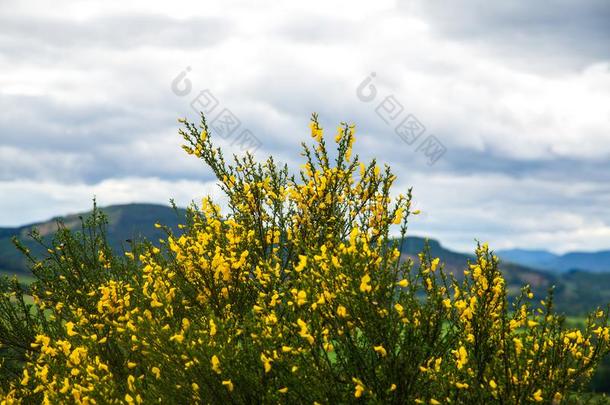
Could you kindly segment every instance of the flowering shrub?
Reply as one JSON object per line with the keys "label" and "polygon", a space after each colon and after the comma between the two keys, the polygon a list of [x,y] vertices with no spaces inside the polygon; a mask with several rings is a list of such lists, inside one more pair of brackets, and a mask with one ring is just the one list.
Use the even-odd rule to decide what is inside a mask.
{"label": "flowering shrub", "polygon": [[[444,272],[441,261],[424,250],[416,262],[400,255],[411,211],[411,191],[394,199],[390,192],[395,177],[387,166],[381,170],[375,161],[365,165],[352,155],[354,127],[342,123],[336,132],[336,154],[329,151],[316,115],[310,124],[315,147],[303,145],[304,167],[295,175],[271,159],[257,164],[249,154],[227,165],[220,150],[212,147],[204,117],[199,127],[183,120],[184,150],[205,162],[213,171],[227,196],[228,211],[224,213],[209,198],[190,208],[179,233],[165,227],[168,236],[157,244],[135,241],[123,256],[111,251],[104,238],[104,216],[96,209],[78,233],[61,228],[43,261],[30,256],[36,281],[30,288],[35,304],[28,306],[18,285],[6,286],[0,302],[0,337],[4,403],[34,402],[57,403],[354,403],[558,403],[587,380],[608,347],[610,334],[606,314],[601,310],[591,315],[584,330],[565,330],[562,318],[553,312],[552,298],[535,305],[527,287],[510,303],[497,259],[484,243],[476,248],[476,258],[458,278]],[[401,237],[391,238],[395,227]]]}

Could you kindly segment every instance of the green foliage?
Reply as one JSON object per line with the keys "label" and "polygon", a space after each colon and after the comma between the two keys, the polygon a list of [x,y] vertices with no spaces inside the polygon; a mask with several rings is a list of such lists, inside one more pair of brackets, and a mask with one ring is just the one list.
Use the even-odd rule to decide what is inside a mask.
{"label": "green foliage", "polygon": [[387,166],[382,170],[375,161],[363,165],[352,153],[354,127],[341,123],[335,136],[336,152],[329,151],[316,115],[310,124],[314,147],[303,146],[304,167],[296,176],[270,158],[258,164],[250,155],[227,164],[220,151],[212,146],[204,118],[199,127],[184,121],[185,150],[211,167],[228,199],[228,211],[224,212],[208,198],[190,208],[178,230],[158,225],[166,234],[158,246],[134,239],[120,255],[107,239],[108,219],[96,208],[77,231],[61,226],[50,244],[41,235],[33,235],[46,253],[42,259],[20,244],[37,280],[29,288],[35,304],[29,307],[17,282],[8,287],[0,317],[4,376],[2,389],[7,402],[85,403],[354,403],[526,403],[572,401],[571,392],[581,389],[609,348],[610,332],[606,311],[594,311],[581,329],[567,329],[564,318],[555,314],[552,294],[540,304],[535,302],[530,287],[523,287],[510,303],[498,259],[485,244],[480,244],[459,278],[448,274],[430,246],[424,246],[416,261],[402,256],[411,209],[411,192],[394,197],[392,187],[395,177]]}
{"label": "green foliage", "polygon": [[[121,252],[129,245],[126,241],[144,237],[148,240],[156,242],[165,235],[162,231],[151,226],[157,221],[166,224],[176,231],[179,216],[184,218],[185,211],[180,208],[178,217],[172,207],[150,204],[128,204],[111,206],[104,209],[104,213],[109,221],[106,230],[107,243],[116,252]],[[28,225],[16,228],[0,228],[0,275],[17,275],[21,282],[27,283],[32,282],[27,259],[14,246],[12,239],[18,238],[23,247],[27,248],[35,256],[39,257],[46,253],[46,248],[28,236],[36,229],[46,245],[52,244],[54,235],[59,228],[58,223],[64,228],[78,230],[81,226],[81,219],[85,220],[93,213],[84,213],[79,215],[71,215],[32,225]]]}

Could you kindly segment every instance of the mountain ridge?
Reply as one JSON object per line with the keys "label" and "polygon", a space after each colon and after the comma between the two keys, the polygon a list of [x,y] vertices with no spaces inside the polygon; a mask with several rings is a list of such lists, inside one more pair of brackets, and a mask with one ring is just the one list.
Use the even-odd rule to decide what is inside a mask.
{"label": "mountain ridge", "polygon": [[602,250],[590,252],[576,251],[559,255],[545,250],[521,249],[497,250],[497,255],[504,260],[525,266],[532,267],[555,272],[564,273],[573,270],[578,270],[599,273],[610,273],[610,250]]}
{"label": "mountain ridge", "polygon": [[[177,230],[178,216],[183,215],[185,210],[180,208],[176,211],[171,207],[159,204],[136,203],[113,205],[99,209],[108,217],[107,233],[110,246],[116,250],[121,250],[128,239],[143,237],[151,241],[156,241],[164,236],[163,232],[153,226],[157,221]],[[29,224],[18,227],[6,228],[0,228],[0,272],[7,274],[27,275],[29,272],[25,258],[16,248],[12,242],[12,237],[17,237],[35,256],[43,253],[44,249],[27,235],[36,228],[45,241],[50,242],[58,227],[58,222],[62,223],[71,230],[81,226],[81,219],[85,218],[92,212],[85,212],[63,216],[56,216],[49,220]]]}
{"label": "mountain ridge", "polygon": [[[562,272],[547,271],[504,260],[500,264],[510,296],[515,296],[523,285],[529,284],[537,297],[544,297],[549,289],[554,287],[557,300],[557,307],[566,313],[579,314],[610,302],[610,273],[599,273],[572,271]],[[107,235],[110,246],[116,251],[124,250],[128,239],[144,238],[154,243],[165,236],[165,232],[154,227],[154,223],[161,223],[179,232],[178,223],[184,218],[185,210],[157,204],[135,204],[112,205],[101,209],[108,218]],[[24,279],[31,275],[24,258],[10,240],[15,235],[37,256],[41,257],[45,254],[44,249],[26,236],[34,228],[43,229],[45,242],[51,242],[58,220],[73,229],[80,226],[81,218],[85,218],[89,213],[75,214],[14,228],[0,228],[0,274],[16,274]],[[461,278],[469,260],[473,259],[474,255],[452,251],[444,247],[439,241],[418,236],[408,236],[405,241],[400,254],[415,261],[427,243],[431,256],[440,258],[447,273],[453,273],[457,278]]]}

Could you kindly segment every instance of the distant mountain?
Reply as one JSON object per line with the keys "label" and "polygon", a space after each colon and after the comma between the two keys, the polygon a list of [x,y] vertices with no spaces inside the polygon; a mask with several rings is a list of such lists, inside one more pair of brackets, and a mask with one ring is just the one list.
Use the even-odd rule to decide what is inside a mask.
{"label": "distant mountain", "polygon": [[[528,250],[507,255],[501,252],[500,257],[511,258],[503,261],[501,267],[507,283],[509,294],[515,295],[523,285],[530,284],[537,297],[543,297],[551,286],[555,286],[556,303],[559,310],[569,314],[579,314],[610,302],[610,273],[594,273],[578,271],[569,271],[564,273],[550,272],[520,262],[528,258],[532,260],[544,257],[545,252],[530,253]],[[167,206],[150,204],[130,204],[111,206],[102,209],[109,219],[107,235],[110,244],[117,252],[127,247],[127,240],[142,237],[154,243],[165,235],[162,231],[154,227],[154,223],[158,222],[171,227],[176,230],[185,213],[183,209],[175,210]],[[12,244],[11,237],[16,236],[25,243],[35,255],[44,255],[43,249],[26,236],[33,228],[37,228],[47,241],[51,240],[57,229],[58,219],[71,229],[80,227],[80,217],[86,217],[90,213],[83,213],[54,218],[48,221],[15,228],[0,228],[0,274],[16,274],[24,279],[30,274],[25,260]],[[469,260],[473,259],[472,255],[452,251],[443,247],[438,241],[417,237],[407,237],[400,253],[415,260],[427,242],[432,256],[440,258],[447,272],[452,272],[457,278],[461,278]],[[578,253],[563,256],[567,261],[573,256],[578,263],[587,262]],[[594,266],[596,258],[587,257],[589,266],[595,270],[601,267]],[[570,264],[569,268],[577,267]]]}
{"label": "distant mountain", "polygon": [[558,255],[542,250],[513,249],[498,251],[497,253],[499,257],[506,261],[522,265],[554,272],[565,272],[573,270],[602,273],[610,272],[610,251],[586,252],[573,252],[562,255]]}
{"label": "distant mountain", "polygon": [[[535,294],[539,296],[545,296],[551,286],[561,286],[561,280],[554,274],[542,270],[529,268],[529,267],[509,262],[502,262],[500,266],[503,272],[504,277],[507,283],[507,287],[510,294],[517,294],[522,286],[526,284],[530,285]],[[419,237],[408,237],[405,241],[402,251],[403,254],[417,261],[417,256],[424,248],[427,240],[431,256],[440,258],[447,273],[453,273],[458,279],[462,277],[468,262],[474,260],[474,255],[471,255],[452,251],[443,247],[438,241]]]}
{"label": "distant mountain", "polygon": [[[109,223],[107,229],[108,242],[113,249],[120,250],[126,245],[126,240],[142,237],[154,242],[163,237],[164,233],[153,225],[158,222],[176,229],[178,222],[178,217],[184,215],[184,210],[180,209],[177,214],[173,208],[164,205],[146,204],[128,204],[111,206],[102,209],[108,218]],[[44,222],[27,225],[15,228],[0,228],[0,272],[6,274],[28,275],[29,271],[24,257],[15,247],[12,242],[12,238],[16,236],[35,254],[41,254],[43,249],[27,235],[36,227],[45,240],[50,241],[57,230],[58,221],[63,222],[67,228],[74,229],[81,226],[81,217],[86,217],[90,213],[82,213],[61,217],[57,217]]]}
{"label": "distant mountain", "polygon": [[534,267],[540,267],[547,263],[552,261],[559,257],[559,256],[553,253],[543,250],[512,249],[508,250],[502,250],[497,252],[497,255],[504,260],[514,263]]}
{"label": "distant mountain", "polygon": [[606,272],[610,273],[610,251],[600,251],[596,252],[572,252],[559,257],[558,259],[550,263],[550,266],[565,271],[574,269],[595,272]]}
{"label": "distant mountain", "polygon": [[[550,288],[554,286],[555,307],[561,312],[571,315],[581,315],[591,311],[598,307],[606,307],[610,302],[610,272],[592,272],[570,269],[566,264],[566,270],[561,272],[547,271],[535,266],[530,266],[506,260],[506,256],[498,252],[493,252],[501,259],[500,267],[506,280],[509,295],[516,295],[522,286],[529,284],[537,297],[541,298],[545,296]],[[457,277],[461,275],[468,260],[472,260],[473,256],[445,249],[438,241],[429,240],[431,255],[440,257],[445,266],[447,272],[453,272]],[[408,238],[402,253],[415,258],[425,244],[425,239],[412,237]],[[542,251],[534,252],[530,257],[544,257],[545,253],[553,257],[552,253]],[[572,256],[572,254],[566,254],[563,258]]]}
{"label": "distant mountain", "polygon": [[[179,215],[170,207],[161,205],[145,204],[112,205],[101,210],[108,216],[109,223],[107,233],[110,245],[117,250],[123,249],[126,240],[139,236],[155,242],[163,236],[162,232],[154,227],[154,223],[158,222],[176,229],[178,222],[178,217],[184,215],[184,210],[179,211]],[[41,248],[26,236],[33,228],[37,228],[40,233],[48,239],[52,238],[53,234],[57,229],[57,222],[61,221],[69,228],[73,229],[80,226],[80,217],[86,217],[89,213],[83,213],[54,218],[48,221],[24,226],[17,228],[0,228],[0,270],[27,275],[29,272],[21,253],[16,250],[11,241],[12,236],[16,236],[21,240],[35,253],[43,253]],[[508,262],[504,267],[508,283],[520,284],[527,283],[534,287],[547,288],[556,280],[553,275]],[[441,258],[448,272],[452,272],[457,275],[461,275],[471,256],[446,249],[436,240],[427,240],[432,255]],[[407,237],[402,250],[403,254],[415,258],[424,248],[427,239],[419,237]]]}

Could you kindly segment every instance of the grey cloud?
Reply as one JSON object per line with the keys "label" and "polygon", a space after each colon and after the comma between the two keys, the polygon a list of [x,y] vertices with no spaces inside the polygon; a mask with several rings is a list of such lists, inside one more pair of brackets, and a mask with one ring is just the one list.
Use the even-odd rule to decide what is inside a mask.
{"label": "grey cloud", "polygon": [[[142,46],[165,48],[179,47],[184,48],[201,48],[211,46],[228,39],[232,31],[230,21],[217,18],[191,18],[182,20],[153,14],[103,16],[81,21],[66,19],[47,19],[25,16],[0,15],[0,50],[8,48],[14,52],[26,53],[59,48],[63,51],[68,49],[91,48],[110,48],[114,50],[127,49]],[[14,46],[16,40],[20,41],[18,46]]]}
{"label": "grey cloud", "polygon": [[61,103],[49,97],[35,96],[9,96],[0,94],[0,109],[5,112],[0,118],[0,145],[4,148],[1,156],[0,179],[49,179],[93,183],[109,178],[132,176],[150,176],[172,179],[180,178],[201,179],[201,173],[193,171],[195,164],[183,156],[177,131],[176,115],[168,111],[160,112],[153,108],[136,110],[124,107],[93,103],[74,106]]}
{"label": "grey cloud", "polygon": [[523,65],[534,69],[544,66],[543,70],[553,70],[553,64],[559,63],[572,68],[581,68],[593,62],[610,59],[610,49],[607,45],[610,41],[610,3],[604,0],[588,0],[584,1],[558,0],[547,2],[514,1],[504,2],[491,2],[483,0],[472,0],[449,3],[437,0],[400,2],[403,12],[419,14],[429,21],[431,29],[450,39],[472,41],[495,53],[497,57],[510,57]]}
{"label": "grey cloud", "polygon": [[122,142],[137,134],[155,129],[164,117],[167,121],[167,116],[158,118],[152,122],[146,119],[151,114],[141,110],[132,109],[124,106],[84,102],[76,105],[60,102],[49,96],[36,96],[4,95],[0,94],[0,108],[4,113],[0,118],[0,132],[3,144],[7,145],[43,148],[67,151],[76,150],[91,147],[93,139],[98,144],[117,142]]}
{"label": "grey cloud", "polygon": [[280,24],[273,32],[274,37],[278,37],[286,41],[300,43],[308,43],[325,44],[351,42],[358,38],[361,34],[360,23],[346,19],[342,19],[341,16],[331,17],[313,12],[305,12],[297,18],[288,18]]}
{"label": "grey cloud", "polygon": [[[295,142],[295,137],[308,140],[306,126],[309,113],[315,110],[321,113],[320,118],[331,134],[340,120],[346,120],[356,124],[361,156],[366,159],[376,157],[381,161],[388,162],[407,175],[411,172],[452,173],[460,175],[493,174],[503,174],[518,179],[536,178],[545,179],[559,179],[574,183],[587,180],[601,182],[610,181],[610,161],[605,158],[574,158],[557,155],[549,145],[545,154],[533,158],[505,153],[514,146],[527,149],[527,137],[507,138],[500,142],[501,148],[496,143],[486,142],[480,150],[462,146],[454,140],[465,136],[467,129],[441,121],[436,117],[428,117],[424,114],[419,117],[427,128],[427,134],[433,134],[448,147],[448,151],[439,162],[432,167],[427,166],[424,156],[416,151],[416,145],[407,145],[395,134],[392,127],[384,123],[373,111],[376,104],[364,105],[355,99],[355,95],[345,91],[345,83],[329,81],[322,77],[309,76],[303,80],[298,80],[301,74],[300,70],[282,69],[279,74],[269,72],[258,77],[250,86],[240,90],[259,102],[266,102],[293,123],[300,123],[301,127],[281,128],[266,126],[254,115],[248,117],[248,122],[253,123],[259,134],[271,137],[273,141],[266,144],[268,150],[288,154]],[[291,131],[292,137],[273,138],[274,134]],[[311,89],[325,88],[323,95]],[[289,98],[291,103],[282,103]]]}

